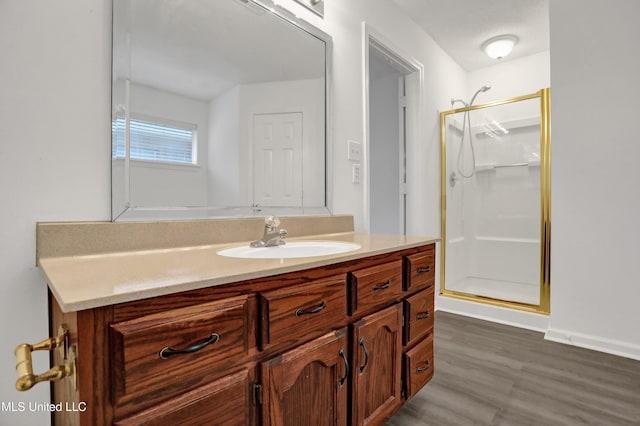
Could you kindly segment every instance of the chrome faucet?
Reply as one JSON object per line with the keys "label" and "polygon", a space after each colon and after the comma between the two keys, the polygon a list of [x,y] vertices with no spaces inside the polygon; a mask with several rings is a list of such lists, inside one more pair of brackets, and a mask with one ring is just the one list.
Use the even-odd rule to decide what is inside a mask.
{"label": "chrome faucet", "polygon": [[282,245],[286,244],[284,240],[289,233],[284,229],[278,229],[280,221],[277,217],[273,216],[267,216],[265,219],[265,224],[264,233],[262,239],[251,242],[250,245],[252,247],[269,247]]}

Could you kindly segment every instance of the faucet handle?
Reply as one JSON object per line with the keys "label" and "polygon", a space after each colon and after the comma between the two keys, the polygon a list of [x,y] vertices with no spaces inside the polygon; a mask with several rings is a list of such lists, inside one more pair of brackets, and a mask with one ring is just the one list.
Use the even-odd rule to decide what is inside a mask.
{"label": "faucet handle", "polygon": [[277,217],[273,216],[268,216],[265,218],[265,222],[266,226],[277,228],[280,224],[280,220]]}

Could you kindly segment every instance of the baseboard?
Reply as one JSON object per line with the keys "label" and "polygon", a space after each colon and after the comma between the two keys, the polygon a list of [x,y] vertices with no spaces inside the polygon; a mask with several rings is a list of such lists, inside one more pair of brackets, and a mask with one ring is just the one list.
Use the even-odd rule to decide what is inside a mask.
{"label": "baseboard", "polygon": [[640,345],[635,345],[624,342],[602,338],[596,336],[588,335],[557,329],[549,328],[545,334],[545,339],[551,341],[603,352],[631,359],[640,360]]}
{"label": "baseboard", "polygon": [[548,329],[549,317],[545,315],[511,309],[480,303],[436,295],[435,306],[436,311],[442,311],[489,321],[545,333]]}
{"label": "baseboard", "polygon": [[544,333],[544,339],[551,341],[606,353],[636,360],[640,360],[640,346],[620,341],[602,338],[596,336],[577,333],[565,330],[549,328],[549,316],[521,311],[453,298],[436,295],[435,310],[446,312],[536,331]]}

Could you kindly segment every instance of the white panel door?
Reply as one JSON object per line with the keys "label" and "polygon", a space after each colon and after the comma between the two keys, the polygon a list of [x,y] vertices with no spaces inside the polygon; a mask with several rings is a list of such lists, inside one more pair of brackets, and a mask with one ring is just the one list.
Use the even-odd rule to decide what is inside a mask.
{"label": "white panel door", "polygon": [[255,114],[253,120],[254,174],[254,203],[260,206],[285,207],[302,206],[302,113],[279,113],[277,114]]}

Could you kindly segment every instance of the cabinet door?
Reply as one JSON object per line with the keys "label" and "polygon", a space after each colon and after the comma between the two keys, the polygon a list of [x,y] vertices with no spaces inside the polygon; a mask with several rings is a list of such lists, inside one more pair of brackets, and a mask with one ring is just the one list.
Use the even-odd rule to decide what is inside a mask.
{"label": "cabinet door", "polygon": [[261,365],[261,373],[263,390],[262,413],[262,421],[263,425],[322,426],[347,425],[347,385],[349,374],[346,329],[341,329],[327,334],[269,360]]}
{"label": "cabinet door", "polygon": [[140,413],[114,423],[117,426],[145,426],[176,425],[191,426],[209,425],[232,426],[248,426],[254,424],[253,389],[253,375],[255,366],[250,369],[244,369],[238,372],[230,374],[199,388],[195,389]]}
{"label": "cabinet door", "polygon": [[382,424],[401,404],[401,368],[402,344],[401,335],[402,313],[402,304],[399,303],[388,308],[365,317],[354,323],[353,344],[354,351],[353,380],[353,425]]}

